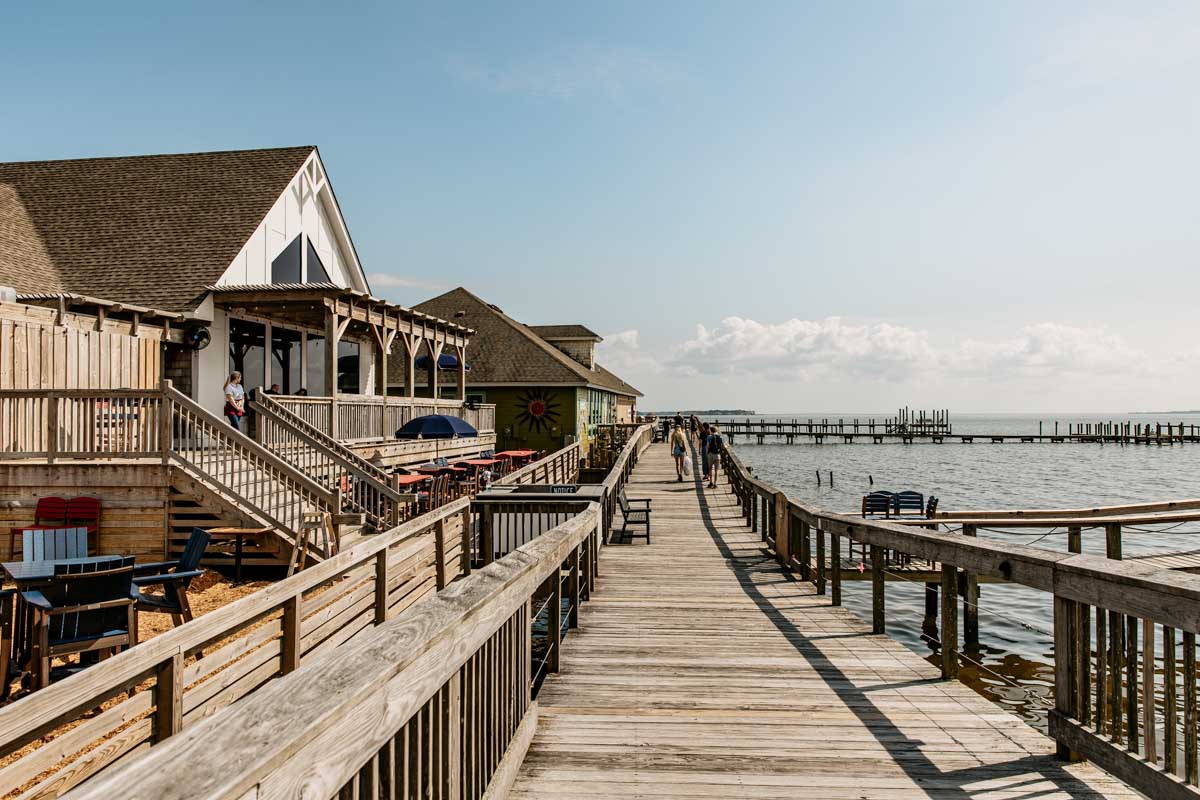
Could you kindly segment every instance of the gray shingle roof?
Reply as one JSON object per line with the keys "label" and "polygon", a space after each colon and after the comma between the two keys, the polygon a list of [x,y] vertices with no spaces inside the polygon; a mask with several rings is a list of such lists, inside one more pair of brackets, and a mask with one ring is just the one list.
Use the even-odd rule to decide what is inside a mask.
{"label": "gray shingle roof", "polygon": [[584,326],[576,324],[568,325],[532,325],[527,327],[543,338],[549,340],[564,338],[593,338],[600,342],[603,338]]}
{"label": "gray shingle roof", "polygon": [[71,292],[174,311],[187,310],[199,302],[207,285],[215,284],[315,147],[290,148],[32,162],[0,163],[0,285],[13,285],[21,292]]}
{"label": "gray shingle roof", "polygon": [[[602,367],[590,370],[551,345],[530,327],[522,324],[463,288],[459,287],[415,306],[416,310],[462,324],[476,330],[467,351],[467,362],[472,366],[467,385],[518,384],[544,385],[555,384],[593,385],[621,394],[641,396],[639,391]],[[389,383],[403,384],[403,362],[399,358],[389,360]]]}

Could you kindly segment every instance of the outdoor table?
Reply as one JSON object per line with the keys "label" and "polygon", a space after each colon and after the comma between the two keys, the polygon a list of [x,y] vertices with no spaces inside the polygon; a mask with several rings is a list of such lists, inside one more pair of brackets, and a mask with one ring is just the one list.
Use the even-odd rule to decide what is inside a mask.
{"label": "outdoor table", "polygon": [[465,464],[477,467],[485,467],[494,466],[503,463],[506,459],[498,458],[478,458],[476,459],[468,459],[458,462],[460,464]]}
{"label": "outdoor table", "polygon": [[466,469],[452,466],[434,466],[427,466],[417,467],[416,471],[426,476],[434,476],[446,473],[459,472],[465,472]]}
{"label": "outdoor table", "polygon": [[4,562],[0,566],[18,588],[26,588],[31,584],[48,582],[53,579],[56,565],[65,564],[85,564],[98,563],[116,557],[112,555],[53,560]]}
{"label": "outdoor table", "polygon": [[405,486],[413,485],[431,480],[431,476],[423,474],[400,474],[392,476],[392,480],[398,485]]}
{"label": "outdoor table", "polygon": [[529,449],[518,449],[514,450],[508,450],[495,453],[496,457],[526,458],[537,453],[537,451]]}
{"label": "outdoor table", "polygon": [[235,543],[234,565],[235,569],[234,584],[242,584],[242,566],[244,547],[244,539],[249,536],[256,536],[272,531],[272,527],[252,527],[246,528],[230,527],[208,529],[209,535],[214,538],[233,538]]}

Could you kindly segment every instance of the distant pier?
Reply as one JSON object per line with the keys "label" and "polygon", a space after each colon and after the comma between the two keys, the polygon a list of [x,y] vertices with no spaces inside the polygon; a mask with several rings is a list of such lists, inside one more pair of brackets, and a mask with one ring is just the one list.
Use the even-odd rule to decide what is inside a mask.
{"label": "distant pier", "polygon": [[1069,443],[1160,444],[1200,442],[1200,425],[1181,423],[1143,423],[1114,421],[1098,423],[1054,423],[1052,432],[1046,432],[1040,422],[1038,433],[955,433],[947,412],[936,412],[936,416],[911,419],[896,418],[838,419],[714,420],[731,443],[743,437],[764,445],[769,437],[792,444],[798,441],[813,443],[837,442],[848,443],[863,441],[869,443],[970,443],[977,442],[1004,443]]}

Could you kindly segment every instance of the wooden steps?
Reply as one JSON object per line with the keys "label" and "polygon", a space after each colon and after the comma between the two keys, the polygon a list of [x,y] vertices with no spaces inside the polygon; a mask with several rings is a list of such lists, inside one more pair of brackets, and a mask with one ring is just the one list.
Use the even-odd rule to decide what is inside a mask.
{"label": "wooden steps", "polygon": [[918,798],[1132,798],[1138,795],[1094,766],[1057,761],[1052,741],[959,682],[941,682],[936,668],[895,640],[870,634],[869,626],[778,567],[756,534],[749,531],[727,486],[708,491],[692,480],[678,484],[666,444],[647,449],[631,478],[629,497],[653,499],[652,544],[615,544],[604,548],[597,591],[582,610],[581,627],[566,636],[560,671],[541,686],[538,729],[509,797],[530,800],[557,798],[651,798],[669,800],[712,798],[867,798],[883,800]]}

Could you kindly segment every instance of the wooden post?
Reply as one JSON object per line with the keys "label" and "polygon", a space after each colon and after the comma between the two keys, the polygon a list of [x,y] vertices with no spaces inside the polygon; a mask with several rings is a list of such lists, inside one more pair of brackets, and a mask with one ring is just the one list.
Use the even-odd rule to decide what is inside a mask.
{"label": "wooden post", "polygon": [[[443,752],[445,761],[441,768],[446,790],[446,800],[462,800],[463,791],[462,786],[463,758],[462,734],[464,728],[461,715],[463,706],[462,683],[463,670],[459,669],[449,681],[446,701],[443,705],[442,731],[445,731],[446,745]],[[380,793],[380,797],[390,796]]]}
{"label": "wooden post", "polygon": [[555,673],[559,671],[561,641],[561,612],[562,586],[561,565],[558,565],[550,577],[552,583],[549,603],[547,609],[547,624],[549,639],[549,651],[547,657],[547,665],[548,673]]}
{"label": "wooden post", "polygon": [[825,535],[824,530],[819,527],[814,530],[816,542],[817,595],[823,595],[826,593]]}
{"label": "wooden post", "polygon": [[[1068,718],[1076,719],[1074,673],[1075,655],[1073,647],[1075,614],[1073,601],[1056,595],[1054,600],[1053,628],[1055,652],[1054,664],[1055,674],[1055,710]],[[1075,755],[1062,742],[1056,742],[1056,754],[1061,760],[1076,760]]]}
{"label": "wooden post", "polygon": [[782,492],[778,492],[774,497],[774,523],[775,535],[774,539],[777,561],[786,568],[790,568],[791,555],[790,548],[790,536],[788,502],[786,495]]}
{"label": "wooden post", "polygon": [[160,742],[182,730],[184,679],[183,652],[177,652],[157,665],[154,692],[155,709],[154,714],[154,734],[156,742]]}
{"label": "wooden post", "polygon": [[1184,771],[1186,779],[1194,785],[1200,782],[1200,762],[1198,762],[1197,733],[1200,728],[1197,711],[1196,633],[1184,632],[1182,636],[1183,660],[1184,722]]}
{"label": "wooden post", "polygon": [[586,546],[586,542],[574,548],[573,547],[569,560],[568,594],[569,598],[568,627],[573,630],[579,627],[580,581],[580,548]]}
{"label": "wooden post", "polygon": [[803,580],[808,581],[812,580],[811,557],[811,544],[808,523],[801,519],[799,522],[799,548],[801,567],[801,576]]}
{"label": "wooden post", "polygon": [[[975,647],[979,644],[979,587],[977,577],[968,571],[964,571],[963,596],[963,646],[968,649]],[[976,525],[963,525],[963,535],[974,538],[976,537]]]}
{"label": "wooden post", "polygon": [[1106,557],[1110,559],[1122,560],[1122,531],[1120,523],[1110,523],[1105,525],[1106,537]]}
{"label": "wooden post", "polygon": [[885,630],[885,589],[884,558],[885,552],[882,546],[871,544],[870,549],[872,576],[872,628],[874,634],[883,634]]}
{"label": "wooden post", "polygon": [[335,310],[327,306],[325,318],[325,356],[324,371],[325,387],[330,399],[330,406],[329,435],[334,438],[338,437],[337,410],[337,357],[339,337],[339,319]]}
{"label": "wooden post", "polygon": [[841,605],[842,576],[841,569],[841,538],[838,533],[830,531],[830,565],[832,581],[831,604],[836,607]]}
{"label": "wooden post", "polygon": [[1068,527],[1068,548],[1070,553],[1082,553],[1081,527],[1077,525]]}
{"label": "wooden post", "polygon": [[388,611],[388,576],[387,553],[386,548],[375,555],[375,565],[374,608],[374,620],[376,625],[381,624],[387,619]]}
{"label": "wooden post", "polygon": [[173,403],[167,392],[173,387],[171,379],[163,379],[160,384],[161,400],[159,410],[159,430],[160,444],[163,464],[169,464],[172,449],[172,413]]}
{"label": "wooden post", "polygon": [[471,508],[469,505],[463,509],[463,522],[461,568],[461,573],[465,576],[471,574],[472,566],[472,555],[471,551],[472,539],[472,531]]}
{"label": "wooden post", "polygon": [[958,674],[958,651],[957,586],[957,570],[954,566],[943,563],[941,567],[941,631],[940,640],[941,672],[943,679],[955,679]]}
{"label": "wooden post", "polygon": [[459,362],[458,369],[458,376],[459,400],[465,403],[466,399],[466,345],[462,345],[457,348],[457,353]]}
{"label": "wooden post", "polygon": [[494,560],[494,511],[491,503],[481,506],[480,523],[480,538],[481,562],[485,566]]}
{"label": "wooden post", "polygon": [[435,554],[436,586],[439,591],[446,586],[446,564],[445,519],[441,518],[434,523],[435,535]]}
{"label": "wooden post", "polygon": [[283,603],[283,614],[281,624],[281,653],[280,674],[287,674],[298,668],[300,661],[301,641],[301,596],[298,592]]}
{"label": "wooden post", "polygon": [[46,395],[46,408],[47,418],[46,441],[45,445],[48,463],[54,463],[58,452],[59,416],[59,396],[51,392]]}

